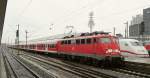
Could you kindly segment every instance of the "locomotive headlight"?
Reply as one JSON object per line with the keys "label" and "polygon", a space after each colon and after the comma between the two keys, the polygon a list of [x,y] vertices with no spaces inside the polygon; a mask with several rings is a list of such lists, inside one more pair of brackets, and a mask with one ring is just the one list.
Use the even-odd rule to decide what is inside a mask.
{"label": "locomotive headlight", "polygon": [[110,53],[114,51],[111,49],[109,49],[105,52]]}
{"label": "locomotive headlight", "polygon": [[114,52],[120,52],[120,50],[116,49],[114,50],[112,51]]}
{"label": "locomotive headlight", "polygon": [[112,50],[114,49],[109,49],[105,52],[107,53],[118,52],[120,52],[120,50],[116,49]]}

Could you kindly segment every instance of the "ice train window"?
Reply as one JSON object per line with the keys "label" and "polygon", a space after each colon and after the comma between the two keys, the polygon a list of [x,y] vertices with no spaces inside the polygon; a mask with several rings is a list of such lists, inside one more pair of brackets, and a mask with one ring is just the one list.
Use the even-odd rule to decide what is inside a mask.
{"label": "ice train window", "polygon": [[126,46],[128,46],[128,43],[123,44]]}
{"label": "ice train window", "polygon": [[142,46],[142,43],[138,42],[131,42],[130,41],[131,45],[136,46]]}

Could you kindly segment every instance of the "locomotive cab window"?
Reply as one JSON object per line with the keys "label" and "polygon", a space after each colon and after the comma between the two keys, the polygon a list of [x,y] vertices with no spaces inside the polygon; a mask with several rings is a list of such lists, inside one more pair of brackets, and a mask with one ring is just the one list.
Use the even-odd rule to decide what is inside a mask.
{"label": "locomotive cab window", "polygon": [[109,38],[101,38],[99,39],[101,43],[111,43],[111,39]]}

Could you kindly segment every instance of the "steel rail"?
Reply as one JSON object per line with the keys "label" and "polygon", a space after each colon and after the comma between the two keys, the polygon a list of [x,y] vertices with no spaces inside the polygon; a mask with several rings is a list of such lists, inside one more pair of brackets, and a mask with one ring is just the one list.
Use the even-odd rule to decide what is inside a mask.
{"label": "steel rail", "polygon": [[[117,77],[111,76],[111,75],[104,74],[105,73],[97,72],[97,71],[94,71],[89,69],[78,67],[77,66],[71,66],[71,65],[61,64],[61,63],[59,63],[52,60],[49,60],[45,58],[45,59],[44,58],[41,58],[39,59],[39,57],[38,58],[35,56],[34,57],[30,55],[27,55],[27,56],[35,59],[44,62],[44,63],[50,64],[50,62],[52,62],[55,63],[56,65],[53,65],[54,66],[59,68],[68,71],[69,73],[70,71],[67,70],[61,67],[57,66],[56,65],[60,65],[64,67],[70,68],[72,70],[76,72],[78,72],[83,74],[86,75],[87,77],[90,77],[89,75],[91,75],[92,78],[94,77],[96,78],[96,77],[104,77],[104,78],[116,78]],[[40,59],[43,59],[48,61],[44,61]],[[71,72],[75,74],[77,73]],[[82,76],[83,78],[84,76]],[[52,65],[52,64],[51,64]],[[81,76],[81,75],[80,75]],[[93,76],[93,77],[92,77]]]}
{"label": "steel rail", "polygon": [[[21,65],[32,75],[36,78],[41,78],[41,77],[29,68],[27,67],[29,66],[27,66],[16,58],[16,56],[11,53],[11,56]],[[21,77],[17,76],[17,74],[14,70],[9,61],[6,55],[5,56],[6,61],[10,64],[9,65],[13,71],[15,78],[19,78]],[[3,52],[7,52],[5,51],[3,50]]]}

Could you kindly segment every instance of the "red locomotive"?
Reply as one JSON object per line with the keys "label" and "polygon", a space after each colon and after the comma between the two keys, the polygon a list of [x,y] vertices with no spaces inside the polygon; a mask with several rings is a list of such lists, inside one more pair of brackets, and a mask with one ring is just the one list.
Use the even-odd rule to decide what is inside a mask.
{"label": "red locomotive", "polygon": [[121,64],[124,60],[124,59],[120,54],[120,49],[119,47],[117,38],[114,36],[112,36],[107,33],[102,32],[100,33],[88,34],[88,35],[84,33],[77,37],[74,37],[73,35],[70,37],[66,37],[62,39],[54,39],[45,41],[31,42],[26,46],[25,44],[21,44],[20,47],[22,49],[33,50],[39,52],[43,52],[50,53],[52,55],[56,55],[54,56],[66,58],[72,60],[86,60],[86,62],[95,63],[112,64]]}

